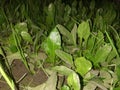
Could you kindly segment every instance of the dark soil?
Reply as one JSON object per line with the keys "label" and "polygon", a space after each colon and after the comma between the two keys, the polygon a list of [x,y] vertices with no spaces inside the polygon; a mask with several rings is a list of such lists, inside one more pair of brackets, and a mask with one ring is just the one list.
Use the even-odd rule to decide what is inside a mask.
{"label": "dark soil", "polygon": [[[43,83],[47,80],[47,76],[45,74],[42,69],[37,70],[35,74],[34,75],[30,74],[26,68],[25,67],[23,63],[19,60],[14,60],[12,64],[12,72],[14,76],[16,83],[17,81],[20,87],[20,90],[22,90],[25,86],[29,86],[33,87],[39,85]],[[11,90],[7,84],[2,77],[0,80],[0,90]],[[23,78],[22,79],[22,80],[19,79]]]}

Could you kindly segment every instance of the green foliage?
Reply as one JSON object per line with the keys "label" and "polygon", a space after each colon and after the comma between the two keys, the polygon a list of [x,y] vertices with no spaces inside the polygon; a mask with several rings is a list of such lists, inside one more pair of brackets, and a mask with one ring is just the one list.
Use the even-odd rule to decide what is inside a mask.
{"label": "green foliage", "polygon": [[51,3],[51,5],[50,3],[46,12],[47,13],[46,22],[48,25],[54,25],[55,21],[54,23],[55,13],[55,7],[53,3]]}
{"label": "green foliage", "polygon": [[76,58],[75,61],[76,70],[83,78],[85,74],[90,70],[91,70],[92,66],[91,62],[87,60],[83,57],[79,57],[81,58]]}
{"label": "green foliage", "polygon": [[118,77],[119,81],[120,79],[120,66],[119,64],[116,68],[116,73]]}
{"label": "green foliage", "polygon": [[[106,90],[119,90],[120,84],[120,30],[119,32],[120,26],[119,24],[120,20],[120,13],[119,4],[118,6],[113,2],[109,0],[100,0],[102,1],[94,0],[89,0],[91,1],[83,0],[33,0],[21,1],[15,0],[13,1],[11,0],[0,1],[0,44],[2,47],[0,50],[0,54],[3,56],[4,60],[0,59],[0,71],[2,75],[5,79],[12,90],[14,90],[15,84],[16,81],[13,80],[12,75],[11,71],[9,68],[13,61],[13,60],[17,59],[21,59],[27,69],[34,74],[36,73],[36,69],[42,68],[42,69],[46,74],[48,76],[48,80],[42,84],[35,87],[25,86],[24,89],[35,90],[47,90],[49,89],[54,90],[58,89],[59,90],[95,90],[99,89]],[[64,78],[63,82],[57,78],[60,77]],[[49,67],[44,67],[47,63]]]}
{"label": "green foliage", "polygon": [[111,51],[112,47],[108,44],[106,44],[102,47],[98,48],[98,50],[96,52],[95,56],[93,60],[94,65],[98,64],[100,62],[105,62],[106,59]]}
{"label": "green foliage", "polygon": [[[0,48],[0,72],[1,74],[4,78],[8,84],[10,86],[11,90],[15,90],[15,83],[12,77],[11,76],[11,72],[9,68],[11,67],[8,67],[8,63],[5,63],[8,61],[5,62],[4,58],[5,56],[1,47]],[[6,72],[6,70],[7,70],[7,71]]]}
{"label": "green foliage", "polygon": [[61,38],[59,33],[56,27],[55,27],[50,34],[46,39],[44,43],[43,41],[43,47],[46,53],[48,54],[49,58],[49,62],[55,63],[56,62],[55,59],[55,50],[62,48],[61,47]]}
{"label": "green foliage", "polygon": [[79,77],[76,73],[72,73],[68,76],[67,81],[68,85],[71,86],[71,89],[76,90],[80,90],[80,82]]}
{"label": "green foliage", "polygon": [[67,76],[71,74],[72,73],[74,73],[74,71],[70,69],[65,66],[56,66],[51,69],[53,70]]}
{"label": "green foliage", "polygon": [[62,90],[70,90],[68,86],[64,85],[61,89]]}
{"label": "green foliage", "polygon": [[73,60],[71,55],[65,52],[60,50],[56,50],[55,52],[57,56],[63,60],[63,61],[71,66],[73,66]]}
{"label": "green foliage", "polygon": [[78,36],[80,39],[80,43],[82,43],[82,39],[84,39],[85,43],[87,43],[88,38],[90,34],[90,28],[89,23],[84,21],[84,23],[83,21],[80,25],[79,23],[78,30]]}

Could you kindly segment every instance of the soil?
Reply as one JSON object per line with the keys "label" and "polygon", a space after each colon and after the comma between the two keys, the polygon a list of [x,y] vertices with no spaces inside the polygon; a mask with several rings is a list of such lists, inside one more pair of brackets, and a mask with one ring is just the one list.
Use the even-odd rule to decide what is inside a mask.
{"label": "soil", "polygon": [[[37,71],[34,75],[30,74],[26,68],[25,67],[23,63],[19,60],[14,60],[12,64],[12,72],[14,76],[15,81],[18,82],[19,86],[20,86],[20,90],[24,90],[22,89],[26,86],[30,86],[33,87],[39,85],[43,83],[47,80],[47,76],[45,74],[42,69],[37,70]],[[7,84],[2,77],[0,80],[0,90],[11,90]],[[22,79],[22,80],[19,79],[23,78]]]}

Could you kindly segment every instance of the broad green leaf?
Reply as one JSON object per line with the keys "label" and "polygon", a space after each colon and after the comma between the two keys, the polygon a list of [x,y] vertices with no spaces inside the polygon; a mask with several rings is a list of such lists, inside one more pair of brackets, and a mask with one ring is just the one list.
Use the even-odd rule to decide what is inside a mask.
{"label": "broad green leaf", "polygon": [[93,62],[95,65],[101,62],[104,62],[108,56],[112,49],[111,45],[107,44],[105,44],[105,45],[99,48],[96,52]]}
{"label": "broad green leaf", "polygon": [[56,26],[60,32],[63,36],[68,37],[66,38],[72,40],[72,36],[70,32],[63,26],[59,24]]}
{"label": "broad green leaf", "polygon": [[22,31],[21,34],[21,35],[23,39],[24,40],[28,42],[32,43],[32,39],[31,35],[27,32],[26,31]]}
{"label": "broad green leaf", "polygon": [[67,76],[75,71],[73,71],[73,70],[68,68],[64,66],[56,66],[51,69],[54,70],[57,72]]}
{"label": "broad green leaf", "polygon": [[75,24],[71,32],[72,37],[74,45],[76,46],[76,41],[77,37],[76,39],[77,29],[77,25]]}
{"label": "broad green leaf", "polygon": [[55,52],[58,57],[60,58],[66,63],[72,66],[73,66],[73,60],[71,55],[61,50],[56,50]]}
{"label": "broad green leaf", "polygon": [[[18,51],[17,48],[14,38],[13,34],[11,34],[8,39],[9,39],[8,43],[9,41],[9,48],[12,53],[14,53]],[[21,40],[20,39],[20,41],[21,41]]]}
{"label": "broad green leaf", "polygon": [[53,3],[51,3],[50,5],[49,3],[48,9],[46,13],[47,13],[46,21],[48,25],[54,24],[55,12],[55,7]]}
{"label": "broad green leaf", "polygon": [[50,60],[50,62],[54,62],[52,63],[56,62],[54,61],[55,57],[55,50],[62,48],[61,47],[61,38],[59,33],[57,29],[58,28],[54,28],[50,34],[45,41],[44,43],[43,41],[43,47],[45,51],[49,56]]}
{"label": "broad green leaf", "polygon": [[84,76],[92,67],[92,66],[91,62],[86,59],[83,57],[78,57],[80,58],[76,58],[75,61],[76,70],[83,78]]}
{"label": "broad green leaf", "polygon": [[87,40],[90,34],[90,27],[88,21],[85,22],[84,20],[80,25],[79,23],[78,30],[78,35],[80,39],[81,43],[83,38],[84,39],[86,43],[87,41]]}
{"label": "broad green leaf", "polygon": [[[9,41],[9,45],[16,45],[16,43],[14,39],[14,34],[11,34],[8,39],[9,39],[8,43]],[[21,38],[18,36],[20,42],[21,42]],[[17,33],[17,35],[18,35],[18,34]]]}
{"label": "broad green leaf", "polygon": [[67,81],[68,85],[74,90],[80,90],[81,87],[80,84],[79,76],[75,73],[72,73],[68,76]]}
{"label": "broad green leaf", "polygon": [[24,22],[20,23],[19,23],[15,25],[15,29],[19,35],[20,34],[21,34],[22,31],[28,32],[27,24]]}
{"label": "broad green leaf", "polygon": [[94,38],[93,36],[89,38],[88,41],[87,46],[87,50],[92,51],[94,47],[95,43],[95,36]]}
{"label": "broad green leaf", "polygon": [[70,90],[70,88],[66,85],[62,86],[63,87],[59,90]]}

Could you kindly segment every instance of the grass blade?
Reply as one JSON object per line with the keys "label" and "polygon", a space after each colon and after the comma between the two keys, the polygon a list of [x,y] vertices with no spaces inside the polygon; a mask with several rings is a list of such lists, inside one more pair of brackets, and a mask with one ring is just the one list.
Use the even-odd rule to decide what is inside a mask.
{"label": "grass blade", "polygon": [[117,50],[112,41],[112,40],[106,30],[105,32],[110,43],[113,48],[113,49],[115,52],[117,56],[118,59],[119,57],[119,55]]}
{"label": "grass blade", "polygon": [[16,45],[17,48],[19,53],[20,53],[22,61],[28,70],[30,71],[30,69],[27,61],[25,57],[24,53],[20,44],[19,36],[15,31],[11,23],[11,27],[13,34],[13,35]]}
{"label": "grass blade", "polygon": [[8,67],[7,67],[6,63],[4,59],[4,57],[2,53],[2,50],[0,48],[0,72],[5,80],[6,80],[7,84],[9,85],[12,90],[15,90],[15,84],[13,80],[10,76],[11,76],[11,74]]}

